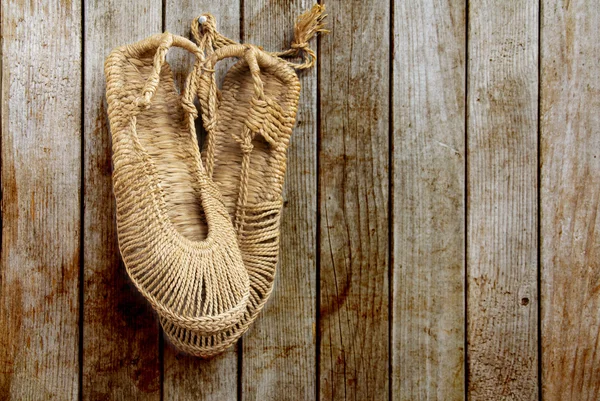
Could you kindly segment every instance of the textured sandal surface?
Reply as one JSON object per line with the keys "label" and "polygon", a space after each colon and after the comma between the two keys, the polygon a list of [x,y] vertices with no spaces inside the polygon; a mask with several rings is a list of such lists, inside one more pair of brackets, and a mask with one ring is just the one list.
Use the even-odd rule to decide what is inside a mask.
{"label": "textured sandal surface", "polygon": [[[223,84],[222,99],[217,110],[218,120],[215,126],[213,178],[223,197],[228,210],[237,228],[239,246],[250,278],[250,300],[246,312],[238,324],[226,333],[210,336],[186,329],[172,322],[163,325],[167,337],[180,348],[184,348],[190,353],[205,357],[211,356],[222,351],[238,340],[256,318],[272,292],[278,258],[282,201],[281,195],[286,167],[286,153],[295,119],[300,91],[299,81],[293,69],[268,55],[269,66],[261,66],[260,77],[264,84],[264,97],[258,100],[254,96],[255,92],[252,77],[247,62],[241,60],[228,71]],[[251,138],[238,135],[245,132]]]}
{"label": "textured sandal surface", "polygon": [[[300,18],[296,26],[296,47],[306,52],[303,64],[290,63],[280,57],[297,55],[297,50],[270,54],[255,46],[238,44],[217,34],[212,15],[203,16],[203,35],[195,24],[192,31],[201,49],[206,51],[207,57],[200,67],[202,72],[198,77],[197,89],[207,138],[204,152],[207,170],[219,189],[237,232],[239,245],[250,280],[250,298],[246,312],[238,323],[229,330],[210,336],[186,328],[166,319],[161,320],[166,337],[179,348],[197,356],[210,357],[223,351],[237,341],[256,318],[272,292],[278,258],[283,185],[287,161],[287,150],[295,121],[301,87],[295,69],[310,68],[314,63],[314,54],[307,46],[307,40],[322,29],[323,7],[316,6]],[[221,91],[217,90],[214,73],[216,62],[229,57],[240,59],[226,74]]]}
{"label": "textured sandal surface", "polygon": [[194,93],[177,94],[165,55],[170,46],[179,46],[198,54],[197,46],[186,39],[166,33],[113,51],[105,63],[108,109],[113,144],[113,182],[117,208],[117,224],[119,245],[127,272],[138,289],[151,304],[162,319],[206,335],[214,335],[235,327],[246,312],[250,294],[248,273],[242,259],[235,232],[219,191],[207,174],[201,161],[193,121],[197,114],[193,102]]}

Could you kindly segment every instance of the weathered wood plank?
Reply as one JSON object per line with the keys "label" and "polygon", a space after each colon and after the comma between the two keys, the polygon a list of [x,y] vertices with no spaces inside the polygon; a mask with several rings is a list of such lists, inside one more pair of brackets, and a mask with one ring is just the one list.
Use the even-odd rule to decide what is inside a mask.
{"label": "weathered wood plank", "polygon": [[464,400],[464,331],[465,175],[465,93],[466,17],[464,0],[436,1],[428,0],[420,2],[396,2],[394,14],[394,70],[393,223],[393,261],[394,265],[392,346],[393,358],[393,400]]}
{"label": "weathered wood plank", "polygon": [[50,0],[43,3],[3,1],[1,5],[2,27],[2,83],[1,120],[2,244],[0,278],[0,398],[16,400],[78,399],[79,305],[81,166],[81,1],[61,2]]}
{"label": "weathered wood plank", "polygon": [[389,395],[389,301],[388,258],[389,101],[390,13],[388,2],[380,3],[361,1],[332,1],[327,3],[331,33],[322,38],[320,70],[321,118],[319,178],[320,253],[320,398],[324,400],[386,400]]}
{"label": "weathered wood plank", "polygon": [[[283,400],[292,398],[296,400],[314,400],[316,388],[316,226],[316,196],[317,190],[316,153],[316,67],[308,71],[300,72],[302,90],[296,126],[288,153],[288,166],[284,191],[285,200],[281,230],[280,262],[273,294],[260,316],[243,339],[242,398],[249,400]],[[313,0],[285,1],[245,0],[244,5],[244,41],[263,46],[268,50],[282,50],[288,48],[293,38],[293,28],[297,17],[312,6]],[[311,44],[316,49],[316,40]]]}
{"label": "weathered wood plank", "polygon": [[[235,346],[224,353],[210,360],[204,360],[179,353],[169,344],[165,341],[164,354],[164,379],[163,386],[164,400],[186,400],[190,399],[207,400],[235,400],[238,392],[238,375],[237,350]],[[240,9],[238,1],[228,2],[218,2],[203,0],[182,0],[167,0],[165,11],[165,29],[170,32],[188,37],[192,20],[203,13],[208,12],[214,15],[217,21],[219,31],[230,38],[238,39],[240,35]],[[176,49],[168,55],[168,60],[172,67],[178,83],[183,83],[194,62],[194,58],[181,49]]]}
{"label": "weathered wood plank", "polygon": [[226,400],[236,400],[238,384],[237,375],[238,370],[237,363],[237,353],[235,347],[209,360],[205,360],[180,353],[169,344],[165,344],[164,357],[164,380],[163,384],[164,400],[215,400],[219,401]]}
{"label": "weathered wood plank", "polygon": [[[111,175],[111,141],[106,112],[104,66],[104,60],[113,48],[140,40],[149,35],[160,32],[162,15],[161,2],[132,1],[124,9],[119,1],[85,1],[84,126],[84,200],[85,204],[84,223],[84,312],[82,396],[86,400],[113,399],[132,400],[158,400],[160,395],[159,333],[157,319],[151,308],[131,283],[120,261],[114,218],[114,204]],[[131,25],[131,21],[136,21],[134,30]]]}
{"label": "weathered wood plank", "polygon": [[467,268],[467,322],[468,390],[470,399],[498,399],[537,400],[538,387],[537,364],[538,359],[537,220],[538,35],[538,1],[503,1],[474,0],[469,2],[468,81]]}
{"label": "weathered wood plank", "polygon": [[600,330],[600,218],[599,212],[600,196],[600,68],[598,64],[600,21],[600,11],[594,2],[582,0],[563,1],[549,0],[543,3],[541,63],[541,245],[542,281],[542,395],[545,400],[588,401],[600,399],[600,345],[598,341]]}

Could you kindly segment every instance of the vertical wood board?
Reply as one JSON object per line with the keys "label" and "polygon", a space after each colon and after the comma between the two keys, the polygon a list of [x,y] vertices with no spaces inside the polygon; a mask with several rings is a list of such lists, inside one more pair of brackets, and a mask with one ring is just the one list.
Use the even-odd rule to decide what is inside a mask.
{"label": "vertical wood board", "polygon": [[395,2],[394,18],[393,125],[393,260],[394,272],[393,287],[392,368],[393,400],[461,400],[465,398],[464,341],[465,201],[465,108],[466,0],[451,1]]}
{"label": "vertical wood board", "polygon": [[538,397],[538,302],[537,224],[538,202],[537,196],[538,76],[538,1],[508,1],[500,2],[477,0],[469,2],[468,71],[468,109],[467,134],[468,138],[467,207],[467,321],[468,395],[470,399],[500,398],[532,401]]}
{"label": "vertical wood board", "polygon": [[[294,400],[314,400],[316,388],[316,224],[317,190],[316,151],[317,147],[316,112],[316,88],[317,78],[315,65],[312,69],[298,72],[302,86],[296,125],[294,129],[288,154],[281,232],[280,259],[273,294],[258,318],[243,339],[243,365],[242,378],[243,398],[247,400],[278,400],[289,399],[292,395]],[[284,1],[246,0],[244,4],[244,42],[253,43],[271,51],[288,49],[293,39],[294,25],[297,17],[312,6],[312,1]],[[309,44],[316,51],[317,39]]]}
{"label": "vertical wood board", "polygon": [[78,394],[79,348],[79,302],[81,167],[81,2],[61,2],[49,0],[43,4],[3,1],[1,5],[2,25],[1,158],[2,222],[0,272],[0,394],[10,400],[60,398],[74,401]]}
{"label": "vertical wood board", "polygon": [[[131,1],[124,7],[122,3],[111,1],[87,1],[84,5],[84,117],[83,121],[84,137],[84,233],[83,237],[84,285],[82,395],[84,400],[112,399],[129,400],[160,400],[159,334],[156,316],[149,304],[139,293],[130,280],[121,261],[117,241],[114,198],[112,190],[111,141],[108,119],[106,112],[104,62],[109,53],[116,47],[136,42],[160,31],[162,9],[160,1]],[[136,20],[136,30],[131,25],[132,20]]]}
{"label": "vertical wood board", "polygon": [[600,256],[600,113],[600,68],[598,64],[600,21],[600,11],[593,1],[578,0],[569,2],[543,1],[541,63],[541,213],[542,321],[542,395],[545,400],[588,401],[600,399]]}
{"label": "vertical wood board", "polygon": [[321,107],[319,168],[320,258],[320,358],[319,397],[323,400],[383,400],[389,398],[389,311],[388,249],[389,115],[390,13],[389,4],[355,1],[327,1],[331,33],[321,38],[320,91]]}

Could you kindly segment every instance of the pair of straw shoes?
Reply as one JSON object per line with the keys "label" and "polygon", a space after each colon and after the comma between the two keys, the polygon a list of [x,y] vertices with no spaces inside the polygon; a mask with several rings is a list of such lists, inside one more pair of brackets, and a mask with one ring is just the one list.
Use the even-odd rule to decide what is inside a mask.
{"label": "pair of straw shoes", "polygon": [[[157,313],[166,337],[180,350],[201,357],[211,357],[223,351],[237,341],[255,319],[272,292],[278,258],[283,185],[286,166],[286,153],[296,116],[301,85],[295,71],[312,67],[316,57],[306,42],[323,28],[324,8],[317,5],[298,18],[291,50],[271,54],[256,46],[237,43],[219,34],[213,17],[207,13],[192,22],[192,31],[196,44],[185,38],[169,33],[154,35],[140,42],[115,49],[106,60],[107,99],[113,150],[113,181],[120,252],[130,278]],[[195,55],[195,62],[180,93],[176,90],[172,73],[165,58],[172,46],[180,47]],[[240,60],[228,70],[220,90],[215,79],[215,64],[231,56]],[[207,134],[201,153],[197,140],[195,121],[199,114]],[[286,58],[303,56],[297,64]]]}

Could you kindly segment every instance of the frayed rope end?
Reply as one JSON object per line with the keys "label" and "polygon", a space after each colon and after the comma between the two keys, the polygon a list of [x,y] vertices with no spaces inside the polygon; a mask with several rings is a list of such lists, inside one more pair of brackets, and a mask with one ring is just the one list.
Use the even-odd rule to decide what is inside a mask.
{"label": "frayed rope end", "polygon": [[325,25],[324,20],[327,15],[325,13],[325,5],[315,4],[311,9],[299,16],[295,25],[294,34],[294,39],[292,43],[292,48],[299,48],[306,47],[311,38],[318,33],[328,33],[329,31],[325,29]]}

